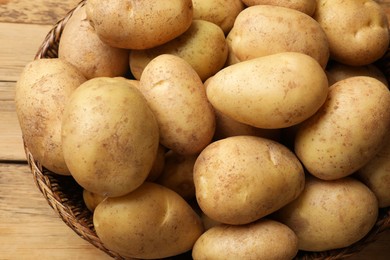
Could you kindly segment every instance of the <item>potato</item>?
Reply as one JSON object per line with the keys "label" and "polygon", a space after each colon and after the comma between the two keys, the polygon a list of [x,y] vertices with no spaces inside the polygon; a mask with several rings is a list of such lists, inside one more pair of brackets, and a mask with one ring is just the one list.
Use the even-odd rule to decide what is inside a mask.
{"label": "potato", "polygon": [[165,167],[165,156],[166,148],[164,147],[160,144],[158,147],[157,154],[151,170],[150,171],[146,180],[147,181],[154,181],[162,174]]}
{"label": "potato", "polygon": [[185,201],[176,193],[169,189],[157,184],[146,182],[134,191],[122,197],[108,198],[102,202],[96,207],[93,218],[93,222],[98,236],[102,242],[107,248],[116,252],[125,257],[131,257],[145,259],[158,259],[176,255],[190,250],[197,239],[203,232],[203,227],[199,217]]}
{"label": "potato", "polygon": [[107,76],[107,77],[124,76],[127,72],[129,68],[128,61],[128,50],[111,47],[101,41],[88,21],[86,15],[85,6],[83,6],[73,12],[73,14],[67,22],[61,35],[61,39],[59,43],[58,57],[66,60],[75,66],[88,79],[96,77]]}
{"label": "potato", "polygon": [[319,64],[310,56],[295,52],[284,52],[254,59],[229,66],[220,71],[209,80],[207,86],[207,97],[215,109],[234,120],[259,128],[271,129],[288,127],[300,123],[314,114],[326,100],[328,85],[326,74]]}
{"label": "potato", "polygon": [[195,244],[192,253],[193,260],[208,259],[219,260],[228,259],[251,259],[264,260],[293,259],[296,255],[298,251],[298,241],[297,237],[291,229],[285,225],[276,221],[267,219],[263,219],[250,224],[234,226],[230,225],[222,225],[213,227],[202,234]]}
{"label": "potato", "polygon": [[140,89],[144,95],[158,122],[160,133],[160,143],[166,147],[180,154],[198,154],[211,140],[215,130],[215,115],[213,109],[208,101],[203,84],[195,70],[182,58],[168,54],[163,54],[152,60],[146,67],[140,79]]}
{"label": "potato", "polygon": [[193,168],[198,155],[182,155],[169,151],[165,157],[165,166],[161,175],[156,181],[159,184],[171,189],[176,192],[185,199],[189,200],[195,197],[195,190],[193,178]]}
{"label": "potato", "polygon": [[140,79],[142,72],[147,64],[156,57],[162,54],[171,54],[182,58],[190,64],[198,74],[202,81],[205,80],[220,70],[224,65],[227,58],[228,52],[224,34],[221,28],[211,22],[200,20],[194,20],[191,26],[186,32],[169,42],[151,49],[143,50],[132,50],[130,56],[130,65],[131,71],[135,78]]}
{"label": "potato", "polygon": [[365,164],[378,152],[390,126],[390,92],[384,84],[374,78],[361,76],[362,77],[352,77],[338,82],[329,88],[329,94],[325,103],[316,114],[307,120],[299,126],[296,134],[295,145],[295,152],[305,167],[310,173],[318,178],[325,180],[332,180],[344,177],[353,173]]}
{"label": "potato", "polygon": [[305,188],[301,195],[295,200],[274,214],[272,217],[288,226],[296,233],[300,250],[315,251],[322,251],[346,247],[360,240],[371,230],[375,223],[378,215],[378,205],[376,197],[369,188],[357,180],[350,177],[347,177],[331,181],[326,181],[308,176],[306,180]]}
{"label": "potato", "polygon": [[83,200],[87,208],[93,213],[98,204],[102,202],[105,198],[105,197],[98,194],[93,193],[87,190],[83,189]]}
{"label": "potato", "polygon": [[130,84],[127,79],[119,78],[98,77],[85,82],[73,93],[65,108],[62,123],[62,144],[65,161],[73,177],[84,189],[102,196],[122,196],[132,191],[141,185],[147,177],[155,160],[159,142],[159,134],[157,122],[145,99],[139,90]]}
{"label": "potato", "polygon": [[346,65],[360,66],[367,65],[374,62],[384,55],[388,48],[389,44],[389,38],[388,23],[386,15],[384,11],[380,5],[374,1],[370,0],[317,0],[317,4],[316,11],[313,17],[317,20],[326,33],[329,44],[330,54],[330,58]]}
{"label": "potato", "polygon": [[200,212],[200,216],[205,230],[207,230],[211,228],[220,224],[221,224],[221,223],[212,219],[203,212]]}
{"label": "potato", "polygon": [[74,90],[87,79],[72,65],[62,59],[40,59],[29,62],[23,70],[16,85],[15,101],[17,114],[25,144],[35,159],[46,168],[55,173],[65,175],[69,175],[70,173],[63,156],[61,140],[61,125],[64,108]]}
{"label": "potato", "polygon": [[274,141],[254,136],[235,136],[216,141],[207,146],[199,155],[194,166],[194,181],[197,201],[200,207],[205,214],[216,221],[228,224],[246,224],[257,220],[277,210],[297,197],[304,187],[304,174],[302,166],[294,154],[282,145]]}
{"label": "potato", "polygon": [[143,49],[152,48],[165,43],[175,38],[187,30],[191,24],[193,16],[192,0],[165,0],[161,1],[145,0],[131,0],[127,1],[115,0],[108,1],[92,0],[88,0],[86,4],[87,17],[92,26],[101,40],[107,44],[113,47],[128,49]]}
{"label": "potato", "polygon": [[245,7],[241,0],[192,0],[193,4],[193,19],[205,20],[212,22],[221,27],[225,34],[228,34],[232,27],[237,16]]}
{"label": "potato", "polygon": [[324,31],[318,22],[311,17],[299,11],[292,9],[278,6],[264,5],[257,5],[246,8],[238,15],[236,19],[233,27],[227,37],[227,41],[231,46],[232,55],[240,61],[243,61],[272,54],[283,52],[298,52],[306,54],[314,58],[324,69],[329,59],[329,51],[328,42]]}
{"label": "potato", "polygon": [[293,9],[300,11],[310,16],[312,16],[314,13],[316,6],[316,0],[292,0],[294,1],[288,0],[243,0],[241,1],[247,5],[247,6],[260,5],[272,5],[290,8]]}

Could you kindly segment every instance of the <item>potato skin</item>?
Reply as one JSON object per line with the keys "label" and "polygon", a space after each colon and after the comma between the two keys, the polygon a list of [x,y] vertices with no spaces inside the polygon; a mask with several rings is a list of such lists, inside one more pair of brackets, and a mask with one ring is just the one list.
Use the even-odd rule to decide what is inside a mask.
{"label": "potato skin", "polygon": [[297,10],[307,14],[307,15],[311,16],[313,15],[316,8],[316,0],[293,0],[295,1],[287,0],[243,0],[241,1],[247,5],[247,6],[260,5],[272,5],[285,7]]}
{"label": "potato skin", "polygon": [[85,189],[103,196],[121,196],[137,188],[145,181],[154,163],[159,143],[158,125],[141,92],[133,86],[125,78],[111,78],[101,77],[88,80],[79,87],[72,95],[65,109],[62,124],[62,142],[65,161],[73,177]]}
{"label": "potato skin", "polygon": [[203,212],[211,218],[219,222],[229,224],[246,224],[257,220],[277,210],[297,197],[304,187],[304,175],[302,166],[294,154],[282,145],[276,142],[263,138],[251,136],[235,136],[216,141],[207,146],[199,155],[194,166],[194,181],[197,201]]}
{"label": "potato skin", "polygon": [[390,93],[386,86],[375,78],[363,77],[352,77],[338,82],[330,87],[328,97],[324,105],[314,115],[299,126],[295,138],[295,152],[309,172],[318,178],[325,180],[332,180],[347,176],[353,173],[365,164],[378,152],[384,140],[390,125]]}
{"label": "potato skin", "polygon": [[104,200],[105,198],[105,197],[98,194],[93,193],[87,190],[83,189],[83,200],[87,208],[93,213],[98,204]]}
{"label": "potato skin", "polygon": [[95,210],[93,218],[94,225],[98,236],[106,247],[126,257],[131,257],[145,259],[158,259],[180,254],[191,249],[194,243],[203,232],[203,227],[199,217],[185,201],[176,193],[169,189],[157,184],[146,182],[134,191],[122,197],[108,198],[98,205]]}
{"label": "potato skin", "polygon": [[234,226],[230,225],[219,225],[211,228],[201,235],[196,242],[192,251],[192,256],[194,260],[207,259],[223,260],[224,259],[253,259],[262,260],[293,259],[298,251],[298,241],[297,237],[291,229],[285,225],[276,221],[268,219],[263,219],[250,224]]}
{"label": "potato skin", "polygon": [[39,161],[44,167],[55,173],[63,175],[71,175],[65,162],[62,149],[61,138],[61,125],[64,108],[71,95],[86,79],[72,64],[60,59],[40,59],[32,61],[26,65],[16,85],[15,101],[17,114],[25,143],[35,160]]}
{"label": "potato skin", "polygon": [[298,237],[299,245],[299,250],[318,251],[322,251],[346,247],[363,238],[372,228],[377,220],[378,212],[378,205],[377,200],[374,194],[369,188],[359,181],[350,177],[347,177],[331,181],[326,181],[318,179],[309,175],[306,179],[305,189],[298,198],[272,215],[272,218],[277,220],[288,226],[295,232]]}

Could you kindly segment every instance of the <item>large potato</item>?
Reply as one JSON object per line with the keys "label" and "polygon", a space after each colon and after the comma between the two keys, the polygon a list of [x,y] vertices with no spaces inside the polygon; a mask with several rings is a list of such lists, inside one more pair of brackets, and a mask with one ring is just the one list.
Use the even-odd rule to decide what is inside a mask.
{"label": "large potato", "polygon": [[388,23],[386,14],[381,6],[373,0],[317,0],[317,4],[316,11],[313,17],[317,20],[326,33],[329,44],[330,54],[331,58],[341,63],[356,66],[366,65],[372,63],[384,55],[388,48],[389,44],[389,38]]}
{"label": "large potato", "polygon": [[159,143],[159,134],[156,120],[141,92],[125,79],[121,78],[114,78],[98,77],[85,82],[73,93],[65,108],[62,124],[62,144],[65,161],[73,177],[86,190],[104,196],[121,196],[130,192],[140,186],[146,179],[154,163]]}
{"label": "large potato", "polygon": [[147,64],[156,57],[162,54],[171,54],[182,58],[190,64],[198,74],[200,78],[204,81],[208,78],[213,75],[223,67],[227,58],[228,52],[225,36],[221,28],[210,22],[202,20],[194,20],[188,30],[181,35],[165,44],[156,47],[151,49],[141,50],[133,50],[130,54],[130,65],[131,71],[135,78],[140,79],[142,72]]}
{"label": "large potato", "polygon": [[282,128],[297,124],[305,120],[314,114],[325,101],[328,90],[328,82],[325,72],[313,58],[305,54],[294,52],[285,52],[261,57],[229,66],[220,71],[208,81],[206,90],[209,101],[217,110],[234,120],[259,128]]}
{"label": "large potato", "polygon": [[308,177],[306,180],[305,189],[298,198],[274,214],[273,217],[290,227],[294,231],[298,237],[299,250],[316,251],[322,251],[346,247],[351,245],[361,239],[371,230],[375,223],[378,215],[378,205],[377,200],[374,194],[369,188],[359,181],[349,177],[342,178],[337,180],[329,181],[320,180],[314,177]]}
{"label": "large potato", "polygon": [[116,252],[125,257],[131,257],[145,259],[158,259],[176,255],[190,250],[195,242],[203,231],[203,227],[199,217],[185,201],[176,193],[167,188],[157,184],[146,182],[134,191],[122,197],[107,198],[96,207],[93,218],[93,222],[98,236],[107,248]]}
{"label": "large potato", "polygon": [[302,165],[294,154],[281,144],[267,139],[251,136],[236,136],[223,139],[212,143],[201,152],[194,165],[194,181],[197,201],[203,212],[211,218],[219,222],[229,224],[246,224],[257,220],[279,209],[297,197],[304,188],[304,174]]}
{"label": "large potato", "polygon": [[295,145],[295,152],[309,172],[320,179],[331,180],[347,176],[351,174],[363,166],[378,152],[390,126],[390,93],[387,87],[382,83],[374,78],[361,76],[348,78],[340,81],[330,87],[328,97],[325,103],[316,114],[304,122],[299,127],[296,134]]}
{"label": "large potato", "polygon": [[296,255],[298,251],[298,239],[294,232],[287,226],[274,220],[264,219],[250,224],[234,226],[230,225],[221,225],[211,228],[201,235],[194,245],[192,252],[192,256],[194,260],[209,259],[217,260],[234,259],[247,259],[266,260],[293,259]]}
{"label": "large potato", "polygon": [[126,1],[118,0],[105,1],[97,0],[87,0],[86,7],[87,16],[89,21],[101,40],[111,46],[120,48],[131,49],[142,49],[151,48],[165,43],[175,38],[187,30],[191,24],[193,16],[192,0],[164,0],[160,1],[148,0],[130,0]]}
{"label": "large potato", "polygon": [[15,101],[17,114],[25,144],[35,159],[39,161],[46,168],[58,174],[69,175],[70,173],[64,159],[61,141],[61,125],[64,108],[74,90],[87,80],[72,64],[60,59],[39,59],[31,62],[26,65],[16,85]]}
{"label": "large potato", "polygon": [[314,58],[324,69],[328,61],[329,55],[328,42],[324,31],[315,19],[299,11],[292,9],[278,6],[264,5],[256,5],[247,8],[240,13],[237,17],[233,27],[227,37],[227,42],[230,46],[232,54],[238,61],[243,61],[251,59],[281,52],[298,52],[306,54]]}
{"label": "large potato", "polygon": [[247,5],[247,6],[260,5],[272,5],[285,7],[297,10],[307,14],[308,15],[312,16],[313,15],[316,8],[316,0],[243,0],[241,1]]}
{"label": "large potato", "polygon": [[215,115],[213,110],[207,99],[204,86],[198,75],[192,67],[182,58],[169,54],[163,54],[152,60],[146,67],[140,79],[140,88],[155,115],[159,125],[160,135],[160,141],[162,145],[180,154],[195,154],[200,152],[205,146],[209,144],[213,136],[215,129]]}

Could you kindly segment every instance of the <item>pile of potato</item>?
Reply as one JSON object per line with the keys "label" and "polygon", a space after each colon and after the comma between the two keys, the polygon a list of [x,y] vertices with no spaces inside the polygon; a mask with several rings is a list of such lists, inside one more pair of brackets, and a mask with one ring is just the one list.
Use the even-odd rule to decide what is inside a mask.
{"label": "pile of potato", "polygon": [[293,259],[299,251],[321,251],[346,247],[361,239],[373,228],[378,216],[378,209],[390,206],[390,96],[385,75],[374,65],[387,51],[389,44],[389,32],[387,18],[380,5],[371,0],[308,0],[294,1],[274,0],[165,0],[161,1],[87,0],[85,5],[75,10],[64,28],[59,45],[58,58],[34,60],[26,66],[16,86],[16,103],[18,116],[26,145],[36,160],[55,174],[71,175],[84,190],[85,205],[93,212],[93,221],[98,236],[107,248],[129,258],[153,259],[173,256],[191,250],[194,259]]}

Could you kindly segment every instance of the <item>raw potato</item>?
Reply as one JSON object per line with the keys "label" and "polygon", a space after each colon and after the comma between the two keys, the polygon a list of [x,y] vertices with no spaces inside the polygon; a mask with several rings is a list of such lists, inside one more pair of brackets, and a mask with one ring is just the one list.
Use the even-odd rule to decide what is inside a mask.
{"label": "raw potato", "polygon": [[212,107],[208,101],[203,84],[195,70],[182,58],[168,54],[164,54],[155,58],[148,64],[143,73],[140,80],[140,88],[155,115],[159,125],[160,135],[160,141],[162,145],[180,154],[197,154],[211,142],[215,129],[215,115]]}
{"label": "raw potato", "polygon": [[388,49],[389,43],[389,34],[387,18],[382,6],[374,1],[370,0],[317,0],[317,4],[316,11],[313,17],[317,20],[326,33],[329,44],[330,54],[331,58],[341,63],[356,66],[368,65],[382,57]]}
{"label": "raw potato", "polygon": [[105,1],[95,0],[87,0],[86,7],[87,16],[89,21],[101,40],[111,46],[126,49],[143,49],[152,48],[165,43],[175,38],[187,30],[191,24],[193,16],[192,0],[163,0],[159,1],[149,0],[130,0],[126,1],[118,0]]}
{"label": "raw potato", "polygon": [[151,49],[141,50],[133,50],[130,54],[130,65],[131,71],[135,78],[140,79],[143,70],[150,61],[161,54],[171,54],[182,58],[190,64],[198,74],[202,81],[205,80],[220,70],[224,65],[226,61],[228,53],[227,45],[225,40],[225,36],[221,28],[211,22],[200,20],[194,20],[188,30],[181,35],[165,44]]}
{"label": "raw potato", "polygon": [[200,218],[184,200],[176,193],[169,189],[157,184],[146,182],[134,191],[122,197],[108,198],[98,205],[95,210],[93,218],[93,222],[98,236],[107,248],[116,252],[125,257],[131,257],[145,259],[158,259],[176,255],[190,250],[197,239],[203,232],[203,227]]}
{"label": "raw potato", "polygon": [[332,181],[326,181],[318,179],[314,177],[307,177],[304,191],[298,198],[288,205],[284,207],[273,216],[276,220],[280,221],[290,227],[298,237],[299,245],[299,250],[318,251],[322,251],[346,247],[356,242],[361,239],[371,230],[375,223],[378,215],[378,205],[376,197],[370,189],[358,180],[348,177]]}
{"label": "raw potato", "polygon": [[193,260],[210,259],[216,260],[233,259],[247,259],[266,260],[293,259],[298,252],[298,239],[294,232],[287,226],[274,220],[263,219],[256,222],[246,225],[230,226],[232,225],[221,225],[213,227],[202,234],[195,244],[192,253]]}
{"label": "raw potato", "polygon": [[86,16],[85,5],[74,11],[63,30],[59,44],[58,57],[66,60],[75,66],[80,71],[84,74],[87,79],[104,76],[111,77],[120,76],[124,76],[129,69],[128,60],[128,50],[111,47],[101,41],[88,21]]}
{"label": "raw potato", "polygon": [[98,194],[93,193],[87,190],[83,189],[83,200],[87,208],[93,213],[98,204],[104,200],[105,198],[105,197]]}
{"label": "raw potato", "polygon": [[307,14],[307,15],[311,16],[313,15],[316,8],[316,0],[242,0],[247,6],[260,5],[272,5],[285,7],[297,10]]}
{"label": "raw potato", "polygon": [[387,87],[382,83],[374,78],[361,76],[363,77],[352,77],[338,82],[330,87],[327,100],[317,113],[300,125],[296,133],[295,146],[295,152],[305,167],[310,173],[318,178],[325,180],[332,180],[344,177],[353,173],[365,164],[378,152],[390,126],[390,93]]}
{"label": "raw potato", "polygon": [[221,27],[225,34],[228,34],[232,27],[237,16],[245,7],[241,0],[192,0],[193,4],[193,19],[204,20],[212,22]]}
{"label": "raw potato", "polygon": [[146,180],[147,181],[153,182],[154,181],[162,174],[165,166],[165,156],[166,148],[164,147],[160,144],[158,148],[156,157],[153,165],[151,170],[150,171]]}
{"label": "raw potato", "polygon": [[194,178],[196,198],[201,209],[209,217],[219,222],[229,224],[246,224],[257,220],[279,209],[297,197],[304,188],[304,175],[303,168],[296,156],[284,146],[276,142],[263,138],[251,136],[236,136],[220,140],[212,143],[203,150],[196,160],[194,168]]}
{"label": "raw potato", "polygon": [[121,78],[113,78],[101,77],[88,80],[79,87],[72,95],[66,106],[62,122],[62,142],[65,161],[73,177],[84,189],[102,196],[122,196],[134,190],[144,182],[148,175],[155,160],[159,142],[158,126],[155,118],[141,92],[125,79]]}
{"label": "raw potato", "polygon": [[328,82],[325,72],[313,58],[305,54],[294,52],[285,52],[261,57],[229,66],[220,71],[207,82],[207,97],[214,108],[232,119],[255,127],[268,129],[283,128],[298,124],[313,115],[321,106],[325,102],[328,90]]}
{"label": "raw potato", "polygon": [[17,115],[23,135],[24,142],[35,159],[46,168],[55,173],[65,175],[71,175],[65,162],[62,149],[61,138],[61,123],[64,108],[74,90],[87,79],[71,64],[61,59],[39,59],[31,62],[26,65],[16,85],[15,99]]}
{"label": "raw potato", "polygon": [[329,57],[329,48],[327,39],[324,31],[318,22],[311,17],[299,11],[292,9],[278,6],[264,5],[257,5],[245,8],[237,17],[233,27],[227,37],[227,42],[230,46],[232,52],[232,56],[241,61],[243,61],[272,54],[283,52],[298,52],[306,54],[318,61],[322,68],[325,68]]}

